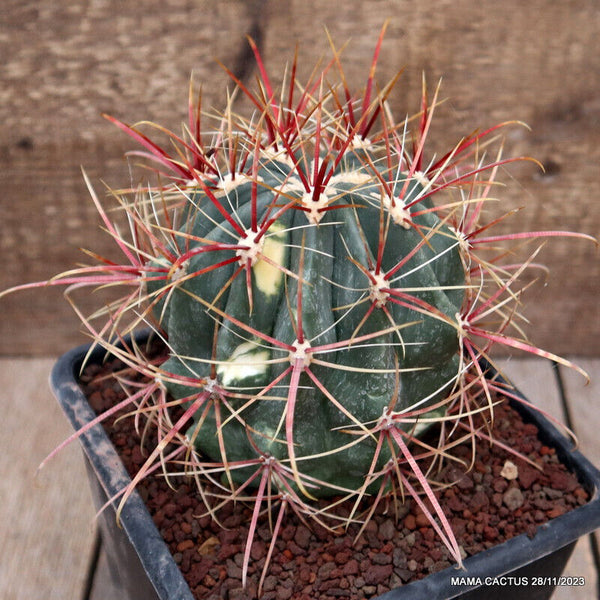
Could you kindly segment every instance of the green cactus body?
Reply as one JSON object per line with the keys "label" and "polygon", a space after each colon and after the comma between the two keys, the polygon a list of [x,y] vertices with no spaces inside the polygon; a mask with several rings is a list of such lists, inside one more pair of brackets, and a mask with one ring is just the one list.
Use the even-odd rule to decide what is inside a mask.
{"label": "green cactus body", "polygon": [[[496,399],[512,395],[481,367],[496,344],[550,359],[587,375],[574,364],[528,342],[518,322],[523,284],[518,279],[533,262],[538,249],[523,263],[503,243],[569,236],[592,240],[589,235],[557,231],[488,233],[510,213],[495,217],[490,195],[499,168],[524,158],[502,158],[502,144],[493,151],[499,131],[511,121],[465,136],[440,157],[431,153],[428,141],[439,88],[430,103],[424,80],[419,114],[397,123],[388,100],[399,76],[377,89],[375,73],[386,26],[378,38],[365,86],[357,96],[349,86],[336,48],[329,63],[316,67],[306,82],[297,80],[297,53],[278,88],[272,85],[257,46],[251,40],[260,82],[254,92],[230,72],[242,96],[257,109],[250,118],[234,113],[235,94],[229,95],[225,110],[206,114],[190,86],[188,121],[180,135],[146,121],[130,126],[112,117],[106,117],[142,145],[141,155],[158,177],[138,188],[112,192],[129,225],[129,236],[88,185],[105,228],[123,256],[119,263],[90,251],[97,263],[72,269],[52,279],[7,290],[67,285],[67,293],[89,286],[125,290],[88,316],[69,298],[94,342],[121,359],[125,369],[117,375],[128,397],[114,408],[127,407],[157,425],[158,435],[144,464],[123,492],[121,507],[141,479],[160,466],[166,473],[193,475],[208,512],[214,516],[228,501],[253,503],[244,560],[244,581],[260,516],[279,505],[262,581],[287,508],[333,529],[363,521],[363,528],[382,502],[387,509],[409,497],[421,508],[454,560],[461,565],[461,549],[436,495],[436,476],[451,457],[450,449],[464,439],[490,439],[474,415],[491,424]],[[169,357],[162,363],[131,334],[144,322],[168,345]],[[429,445],[420,435],[433,423],[439,425]],[[167,141],[167,145],[145,134],[147,127]]]}
{"label": "green cactus body", "polygon": [[[180,233],[190,257],[178,270],[178,281],[147,281],[150,297],[160,297],[154,312],[167,333],[172,356],[162,367],[167,388],[178,398],[193,399],[203,388],[185,384],[185,376],[217,386],[228,399],[218,418],[213,407],[199,413],[189,432],[200,452],[221,462],[224,446],[228,463],[270,456],[323,483],[309,492],[316,497],[334,494],[338,488],[358,489],[371,469],[377,440],[367,432],[389,408],[397,412],[432,403],[451,391],[458,375],[458,337],[455,316],[460,310],[464,292],[464,270],[456,234],[431,211],[413,217],[385,199],[374,169],[362,167],[354,154],[339,166],[322,191],[309,199],[297,174],[300,167],[274,161],[264,154],[255,175],[234,185],[230,182],[193,192]],[[415,199],[425,189],[415,176],[404,192],[406,201]],[[272,223],[256,243],[257,231],[270,219]],[[387,447],[378,456],[380,466],[390,458]],[[238,469],[232,477],[242,483],[248,474]],[[405,186],[402,179],[394,184],[396,194]],[[219,243],[238,247],[213,249]],[[235,225],[222,214],[225,207]],[[382,278],[393,269],[389,282]],[[428,199],[417,205],[427,209]]]}

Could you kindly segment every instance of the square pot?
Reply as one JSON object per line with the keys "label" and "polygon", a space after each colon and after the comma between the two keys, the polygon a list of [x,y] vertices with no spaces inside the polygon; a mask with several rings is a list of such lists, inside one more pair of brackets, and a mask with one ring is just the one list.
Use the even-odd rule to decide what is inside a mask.
{"label": "square pot", "polygon": [[[377,597],[381,600],[446,600],[457,598],[490,600],[509,597],[513,600],[542,600],[550,597],[578,539],[600,527],[600,472],[579,452],[571,449],[570,442],[542,415],[520,403],[511,401],[511,405],[519,412],[525,421],[537,425],[542,443],[555,449],[559,459],[579,480],[591,497],[587,503],[538,527],[533,539],[522,534],[465,560],[464,570],[451,567]],[[193,600],[192,594],[140,496],[135,491],[123,508],[118,526],[114,508],[110,506],[100,513],[99,526],[112,575],[125,600]],[[102,426],[98,424],[79,438],[85,455],[93,498],[98,510],[130,482],[129,476]],[[51,374],[51,386],[62,408],[75,430],[82,428],[96,416],[83,393],[77,378],[90,346],[80,346],[63,355],[57,362]],[[96,348],[88,362],[101,362],[105,355],[103,348]]]}

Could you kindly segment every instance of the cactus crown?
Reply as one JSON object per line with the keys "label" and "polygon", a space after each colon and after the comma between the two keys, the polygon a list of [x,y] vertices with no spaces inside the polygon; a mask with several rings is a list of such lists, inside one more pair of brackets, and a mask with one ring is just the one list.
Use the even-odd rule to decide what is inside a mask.
{"label": "cactus crown", "polygon": [[[487,157],[502,125],[465,137],[443,156],[427,158],[425,146],[438,94],[429,103],[425,89],[419,115],[396,123],[386,102],[398,78],[376,93],[374,75],[383,35],[382,31],[364,91],[355,97],[348,88],[336,49],[330,63],[301,87],[293,63],[281,93],[274,90],[255,48],[261,83],[255,92],[236,82],[258,110],[250,121],[227,109],[210,135],[202,133],[200,104],[190,92],[189,123],[182,136],[167,132],[173,150],[166,150],[136,127],[108,118],[140,142],[160,177],[158,186],[115,194],[128,217],[132,236],[125,240],[90,188],[106,227],[125,257],[123,265],[108,261],[67,273],[49,284],[123,285],[127,293],[102,313],[108,317],[100,327],[83,318],[89,333],[131,368],[148,376],[149,384],[131,389],[130,403],[154,414],[162,439],[147,461],[148,468],[163,457],[166,444],[176,442],[175,457],[197,474],[202,473],[232,499],[251,498],[255,505],[250,538],[264,502],[279,503],[323,520],[323,508],[314,509],[314,498],[345,497],[355,503],[347,522],[360,518],[358,501],[370,495],[375,505],[387,494],[399,500],[408,491],[423,508],[458,563],[460,550],[419,462],[427,456],[438,455],[459,436],[478,436],[469,419],[478,410],[494,410],[490,394],[499,384],[487,380],[478,363],[496,342],[567,362],[507,333],[519,301],[518,277],[530,263],[501,265],[505,254],[498,242],[568,234],[555,232],[489,235],[490,224],[482,221],[498,169],[518,158]],[[169,347],[169,359],[159,366],[147,361],[132,341],[118,347],[113,341],[141,324],[150,325]],[[425,445],[418,436],[433,423],[441,424],[438,445]],[[173,423],[168,412],[173,403],[184,408],[183,416]],[[341,84],[329,81],[337,71]]]}

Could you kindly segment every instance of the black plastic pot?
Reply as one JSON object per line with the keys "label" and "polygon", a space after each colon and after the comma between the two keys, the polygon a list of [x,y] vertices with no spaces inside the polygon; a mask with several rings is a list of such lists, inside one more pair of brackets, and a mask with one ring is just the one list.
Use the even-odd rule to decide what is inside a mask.
{"label": "black plastic pot", "polygon": [[[578,538],[600,528],[600,472],[580,453],[571,449],[570,442],[544,417],[519,403],[513,403],[526,421],[534,423],[539,429],[543,443],[555,448],[560,459],[578,478],[592,498],[588,503],[541,526],[533,538],[521,535],[464,561],[465,571],[452,567],[381,595],[379,600],[446,600],[457,598],[490,600],[504,598],[534,600],[549,599]],[[191,592],[139,495],[134,493],[121,512],[121,527],[117,525],[114,509],[110,507],[101,513],[99,526],[112,575],[125,600],[194,600]],[[80,437],[85,454],[93,497],[98,509],[127,485],[130,479],[115,449],[99,424]],[[58,360],[51,374],[52,389],[73,427],[77,430],[93,419],[95,415],[78,385],[77,378],[82,362],[88,351],[89,346],[82,346],[67,353]],[[99,349],[91,355],[91,362],[102,360],[105,351]],[[571,585],[583,583],[572,577]]]}

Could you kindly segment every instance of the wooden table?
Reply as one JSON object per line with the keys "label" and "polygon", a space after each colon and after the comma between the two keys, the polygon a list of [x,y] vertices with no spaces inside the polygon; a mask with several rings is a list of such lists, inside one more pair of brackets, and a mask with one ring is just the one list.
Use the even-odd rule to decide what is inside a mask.
{"label": "wooden table", "polygon": [[[3,412],[0,421],[0,439],[3,449],[0,455],[0,541],[0,597],[4,600],[119,600],[119,592],[112,587],[101,545],[97,538],[90,496],[79,449],[75,445],[67,448],[36,474],[38,465],[49,452],[69,434],[69,428],[49,390],[47,382],[53,359],[0,359],[0,375]],[[502,361],[507,373],[523,392],[541,403],[554,415],[564,420],[569,418],[580,440],[580,448],[594,464],[600,465],[600,358],[577,361],[593,378],[587,387],[578,374],[561,368],[556,373],[548,362],[535,359],[513,359]],[[580,540],[564,574],[585,577],[586,585],[580,588],[558,588],[553,600],[592,600],[600,597],[598,566],[598,537],[598,533]]]}

